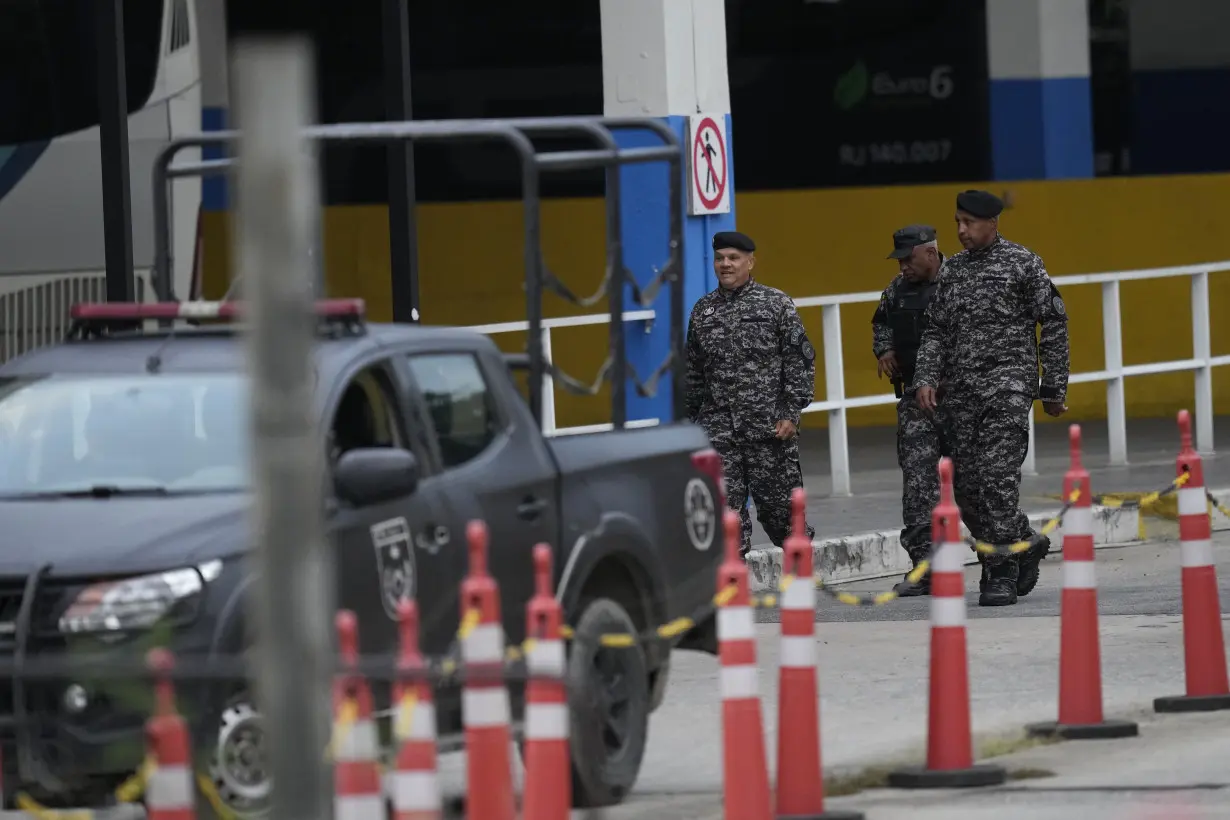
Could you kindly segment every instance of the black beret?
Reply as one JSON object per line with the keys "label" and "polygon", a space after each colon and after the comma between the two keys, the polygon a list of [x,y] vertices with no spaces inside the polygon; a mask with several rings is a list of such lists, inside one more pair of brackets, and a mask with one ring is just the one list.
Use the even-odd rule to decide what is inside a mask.
{"label": "black beret", "polygon": [[968,190],[958,194],[956,203],[957,209],[983,219],[990,219],[998,216],[1004,208],[1004,203],[1000,198],[989,192],[980,190]]}
{"label": "black beret", "polygon": [[752,239],[744,234],[736,231],[716,232],[713,237],[713,250],[731,248],[749,253],[754,251],[756,246]]}
{"label": "black beret", "polygon": [[900,229],[893,234],[894,250],[887,258],[894,259],[903,259],[909,256],[915,247],[934,241],[937,237],[936,230],[931,226],[927,225],[915,224]]}

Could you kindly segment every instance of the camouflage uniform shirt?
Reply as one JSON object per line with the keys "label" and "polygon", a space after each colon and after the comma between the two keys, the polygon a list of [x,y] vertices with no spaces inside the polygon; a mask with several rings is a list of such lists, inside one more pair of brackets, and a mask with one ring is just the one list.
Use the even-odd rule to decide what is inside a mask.
{"label": "camouflage uniform shirt", "polygon": [[722,438],[757,442],[774,438],[776,421],[789,420],[798,426],[801,412],[814,398],[815,353],[791,298],[781,291],[750,280],[738,290],[715,289],[697,301],[692,309],[687,336],[687,381],[686,404],[689,418],[704,427],[711,439]]}
{"label": "camouflage uniform shirt", "polygon": [[[914,386],[938,387],[945,380],[951,389],[983,395],[1001,392],[1024,393],[1050,403],[1065,401],[1069,374],[1069,344],[1066,312],[1060,293],[1052,282],[1040,257],[1021,245],[998,236],[987,248],[961,251],[945,261],[927,312],[927,325],[918,355]],[[1041,323],[1040,353],[1035,327]],[[1039,359],[1043,370],[1039,385]]]}

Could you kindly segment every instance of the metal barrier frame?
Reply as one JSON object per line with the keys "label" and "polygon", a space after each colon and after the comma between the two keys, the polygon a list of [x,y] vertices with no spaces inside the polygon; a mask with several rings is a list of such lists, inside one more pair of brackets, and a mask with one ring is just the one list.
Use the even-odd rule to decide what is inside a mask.
{"label": "metal barrier frame", "polygon": [[[1070,374],[1069,385],[1105,381],[1108,408],[1109,456],[1111,465],[1127,465],[1126,408],[1124,382],[1125,377],[1177,372],[1195,373],[1195,434],[1197,450],[1203,456],[1214,454],[1212,372],[1215,367],[1230,365],[1230,355],[1212,356],[1208,275],[1230,269],[1230,260],[1194,265],[1053,277],[1056,286],[1100,284],[1102,295],[1102,315],[1105,363],[1102,370]],[[1120,282],[1179,277],[1191,278],[1193,356],[1189,359],[1131,365],[1123,364]],[[881,292],[861,292],[835,295],[806,297],[793,300],[797,308],[821,307],[822,311],[826,392],[824,400],[811,403],[803,413],[828,412],[832,496],[852,496],[848,436],[846,415],[849,409],[898,403],[894,394],[847,397],[845,389],[840,306],[880,302]],[[1022,472],[1036,476],[1036,455],[1034,445],[1034,416],[1031,409],[1029,431],[1029,448]]]}
{"label": "metal barrier frame", "polygon": [[[397,143],[502,140],[517,152],[521,168],[525,245],[524,254],[529,365],[529,408],[541,427],[544,423],[543,389],[549,362],[544,355],[542,302],[545,277],[541,239],[540,174],[544,171],[567,171],[603,168],[606,175],[606,260],[608,271],[609,344],[613,365],[611,383],[611,428],[622,429],[627,425],[626,394],[628,372],[623,323],[626,279],[622,238],[620,166],[635,163],[665,161],[670,165],[669,184],[670,206],[668,260],[661,276],[670,281],[671,422],[685,418],[684,328],[682,261],[683,226],[682,181],[682,145],[667,123],[654,118],[580,117],[362,123],[319,125],[304,129],[304,139],[328,142]],[[154,265],[150,280],[160,300],[178,301],[173,288],[170,231],[169,183],[174,178],[223,174],[235,164],[228,158],[171,165],[174,156],[184,149],[236,143],[239,132],[227,130],[173,138],[157,155],[153,170]],[[529,136],[568,136],[589,136],[600,146],[598,150],[537,152]],[[621,149],[611,132],[614,128],[650,130],[663,139],[663,146]]]}

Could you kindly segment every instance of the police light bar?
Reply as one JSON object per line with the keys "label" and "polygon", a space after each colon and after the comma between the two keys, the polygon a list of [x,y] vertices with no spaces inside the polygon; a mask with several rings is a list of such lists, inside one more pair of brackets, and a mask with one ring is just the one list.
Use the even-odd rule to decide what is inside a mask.
{"label": "police light bar", "polygon": [[[188,301],[182,302],[139,303],[120,302],[75,304],[70,309],[70,319],[84,321],[130,321],[186,319],[232,319],[241,317],[244,311],[241,302]],[[328,319],[361,319],[365,314],[365,303],[362,298],[317,300],[314,304],[314,311],[317,317]]]}

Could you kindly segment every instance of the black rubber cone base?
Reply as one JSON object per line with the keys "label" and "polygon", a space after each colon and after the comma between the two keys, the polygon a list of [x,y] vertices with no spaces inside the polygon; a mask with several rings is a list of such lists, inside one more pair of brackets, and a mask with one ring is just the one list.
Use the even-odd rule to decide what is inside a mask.
{"label": "black rubber cone base", "polygon": [[907,767],[896,770],[888,774],[887,783],[891,788],[914,789],[969,788],[1002,785],[1007,781],[1007,772],[1003,767],[992,764],[979,764],[967,769],[945,770],[931,770],[923,766]]}
{"label": "black rubber cone base", "polygon": [[1230,694],[1222,695],[1192,696],[1168,696],[1155,699],[1154,704],[1154,711],[1161,713],[1181,713],[1217,711],[1230,709]]}
{"label": "black rubber cone base", "polygon": [[844,810],[827,810],[819,814],[795,815],[777,815],[776,820],[866,820],[865,814],[861,812]]}
{"label": "black rubber cone base", "polygon": [[1026,732],[1031,737],[1058,738],[1068,740],[1103,739],[1117,739],[1137,736],[1139,732],[1138,724],[1132,721],[1120,720],[1105,720],[1100,723],[1092,724],[1060,724],[1056,722],[1049,722],[1026,725]]}

